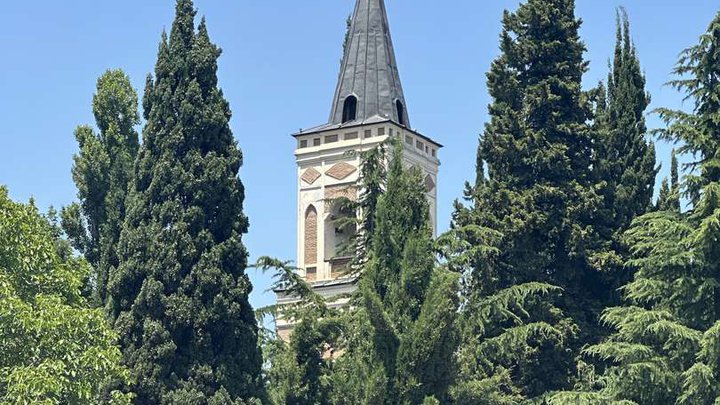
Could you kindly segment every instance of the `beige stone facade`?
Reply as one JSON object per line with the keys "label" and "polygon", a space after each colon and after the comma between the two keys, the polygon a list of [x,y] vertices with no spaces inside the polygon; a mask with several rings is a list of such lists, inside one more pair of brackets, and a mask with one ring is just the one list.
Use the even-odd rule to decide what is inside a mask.
{"label": "beige stone facade", "polygon": [[390,121],[380,123],[316,132],[301,133],[296,135],[298,146],[296,153],[298,168],[298,266],[309,281],[323,281],[334,280],[346,273],[348,254],[340,249],[341,245],[346,244],[348,236],[356,231],[352,229],[339,229],[336,225],[337,218],[342,215],[336,203],[339,198],[346,198],[354,201],[358,199],[361,192],[359,188],[361,154],[396,136],[403,143],[405,166],[418,168],[422,171],[430,208],[432,227],[436,230],[437,180],[439,167],[438,152],[441,146],[422,135]]}

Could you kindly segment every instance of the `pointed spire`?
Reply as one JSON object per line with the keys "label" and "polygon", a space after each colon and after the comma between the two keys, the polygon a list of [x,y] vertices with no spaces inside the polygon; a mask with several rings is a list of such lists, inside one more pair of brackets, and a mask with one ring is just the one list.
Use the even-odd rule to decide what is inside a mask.
{"label": "pointed spire", "polygon": [[399,124],[410,127],[410,123],[393,48],[384,0],[357,0],[348,36],[348,41],[343,60],[332,108],[329,124],[342,124],[347,122],[362,123],[382,119],[389,119]]}

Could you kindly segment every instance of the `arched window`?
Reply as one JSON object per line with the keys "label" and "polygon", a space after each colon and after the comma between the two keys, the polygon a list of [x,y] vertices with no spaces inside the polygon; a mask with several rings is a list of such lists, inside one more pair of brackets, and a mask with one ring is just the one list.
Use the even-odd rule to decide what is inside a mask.
{"label": "arched window", "polygon": [[403,104],[400,100],[396,100],[396,106],[398,118],[398,123],[403,126],[406,126],[405,117],[405,110]]}
{"label": "arched window", "polygon": [[325,259],[330,260],[347,257],[352,254],[352,246],[351,242],[357,230],[356,221],[356,216],[353,203],[347,196],[341,196],[329,202],[326,209],[329,214],[325,223]]}
{"label": "arched window", "polygon": [[316,208],[312,205],[307,208],[305,215],[304,234],[304,260],[306,265],[317,264],[317,259],[318,221],[318,217]]}
{"label": "arched window", "polygon": [[343,111],[343,115],[342,122],[344,123],[356,120],[357,112],[357,98],[352,95],[346,98],[344,104]]}

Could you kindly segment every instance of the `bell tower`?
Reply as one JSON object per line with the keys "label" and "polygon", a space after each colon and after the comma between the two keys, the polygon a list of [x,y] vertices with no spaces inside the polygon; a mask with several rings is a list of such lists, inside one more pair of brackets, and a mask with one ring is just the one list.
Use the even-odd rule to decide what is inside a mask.
{"label": "bell tower", "polygon": [[[296,151],[298,199],[297,214],[297,266],[304,277],[321,295],[330,296],[351,292],[355,288],[356,278],[343,275],[352,256],[342,248],[356,230],[339,228],[337,218],[355,213],[343,212],[343,207],[336,201],[340,197],[356,200],[360,192],[358,188],[361,153],[379,145],[391,137],[399,138],[404,146],[404,161],[409,166],[416,166],[423,171],[433,230],[436,230],[437,182],[440,163],[438,153],[442,145],[412,129],[393,47],[384,0],[357,0],[348,34],[346,48],[328,122],[322,125],[301,131],[293,135],[297,143]],[[292,302],[292,298],[278,291],[278,303]],[[283,325],[279,320],[278,329],[282,335],[283,328],[292,328],[289,324]]]}

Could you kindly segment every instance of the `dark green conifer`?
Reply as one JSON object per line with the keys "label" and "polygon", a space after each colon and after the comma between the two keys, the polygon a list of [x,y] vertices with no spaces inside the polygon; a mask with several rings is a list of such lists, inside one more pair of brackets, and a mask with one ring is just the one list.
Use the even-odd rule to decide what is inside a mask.
{"label": "dark green conifer", "polygon": [[243,211],[244,187],[237,175],[243,158],[229,126],[231,111],[218,86],[217,60],[222,51],[210,42],[204,19],[195,30],[195,10],[191,0],[177,0],[175,17],[169,39],[164,34],[160,44],[154,78],[149,76],[143,101],[146,124],[128,200],[128,211],[120,242],[120,266],[110,279],[111,300],[109,308],[120,336],[125,362],[134,372],[135,382],[132,388],[141,404],[237,404],[264,399],[261,374],[262,357],[258,345],[258,326],[248,299],[252,287],[245,271],[247,255],[241,236],[248,231],[248,220]]}
{"label": "dark green conifer", "polygon": [[381,197],[377,206],[375,230],[368,264],[362,277],[361,288],[372,328],[376,359],[382,361],[387,379],[387,398],[398,396],[411,403],[419,403],[427,396],[444,397],[450,384],[454,368],[452,359],[456,344],[454,324],[457,307],[457,281],[455,276],[435,266],[429,218],[429,208],[421,174],[415,169],[403,169],[402,147],[395,144],[387,177],[387,190]]}
{"label": "dark green conifer", "polygon": [[[586,404],[630,402],[640,404],[717,404],[720,399],[720,349],[720,235],[720,81],[720,12],[697,44],[683,52],[674,72],[681,78],[670,83],[679,90],[686,92],[688,100],[692,101],[692,111],[657,110],[667,126],[657,132],[660,138],[682,144],[679,152],[687,154],[693,171],[683,178],[682,187],[691,196],[689,210],[681,213],[676,203],[669,204],[670,209],[649,213],[637,219],[626,235],[632,254],[629,265],[638,269],[633,281],[623,288],[627,301],[626,306],[607,309],[602,320],[616,331],[603,343],[584,349],[586,355],[606,362],[610,365],[597,380],[599,384],[594,391],[555,394],[550,403],[571,403]],[[679,188],[679,176],[673,175],[673,187],[665,187],[676,202],[674,190]]]}
{"label": "dark green conifer", "polygon": [[495,102],[490,106],[491,119],[480,144],[480,154],[487,167],[488,179],[476,192],[480,224],[501,232],[503,237],[498,269],[499,287],[503,288],[528,282],[547,282],[565,289],[564,305],[574,319],[585,327],[588,338],[593,334],[591,329],[603,305],[608,287],[597,270],[591,266],[588,248],[596,243],[591,225],[598,196],[594,193],[591,169],[592,147],[590,130],[587,125],[588,111],[581,88],[581,80],[587,64],[583,59],[584,46],[579,37],[580,21],[574,16],[574,0],[530,0],[513,13],[505,13],[501,43],[502,54],[493,64],[487,81]]}
{"label": "dark green conifer", "polygon": [[660,189],[657,204],[656,206],[657,210],[666,211],[674,211],[679,213],[681,210],[679,172],[679,166],[676,152],[673,149],[671,160],[671,172],[670,183],[666,177],[663,182]]}
{"label": "dark green conifer", "polygon": [[[501,53],[488,72],[488,85],[493,101],[489,108],[491,119],[479,144],[476,186],[468,190],[471,208],[456,212],[455,229],[459,233],[458,250],[461,263],[468,265],[469,308],[476,308],[469,321],[484,328],[486,338],[496,343],[503,336],[518,337],[515,348],[498,356],[489,367],[481,367],[485,360],[476,348],[478,326],[468,329],[466,365],[468,372],[481,385],[493,380],[508,377],[516,395],[530,397],[565,386],[572,371],[572,351],[584,343],[597,338],[596,321],[607,299],[609,286],[591,262],[591,248],[599,243],[592,225],[594,208],[600,201],[593,187],[591,130],[587,123],[590,111],[580,83],[588,65],[583,58],[585,47],[579,37],[580,20],[575,17],[573,0],[529,0],[516,11],[505,13],[500,43]],[[512,377],[507,370],[526,371],[519,364],[535,361],[543,364],[542,368],[527,367],[529,375]],[[508,329],[521,326],[533,332],[505,334]],[[519,311],[523,317],[508,317],[507,304]],[[581,340],[575,342],[573,322],[581,326]],[[491,317],[495,311],[503,315],[504,322]],[[497,294],[505,298],[496,303],[491,299]],[[572,320],[564,318],[556,303]]]}
{"label": "dark green conifer", "polygon": [[681,189],[679,177],[679,165],[676,151],[673,149],[671,160],[671,181],[670,185],[671,187],[671,198],[672,196],[671,205],[672,209],[679,212],[681,209],[681,204],[680,200],[681,194]]}
{"label": "dark green conifer", "polygon": [[596,227],[601,232],[604,239],[612,241],[610,248],[622,254],[622,248],[617,239],[629,226],[633,218],[645,213],[651,205],[657,171],[655,167],[655,152],[653,144],[647,140],[647,130],[644,117],[645,111],[650,102],[650,97],[645,88],[646,79],[642,72],[637,52],[631,40],[629,20],[624,9],[619,9],[618,14],[615,54],[608,80],[606,99],[598,120],[595,162],[593,166],[598,181],[602,182],[600,194],[603,198]]}
{"label": "dark green conifer", "polygon": [[671,188],[668,179],[664,178],[661,184],[660,188],[657,202],[656,207],[657,210],[661,211],[672,210],[672,201]]}
{"label": "dark green conifer", "polygon": [[651,99],[645,88],[646,79],[641,69],[638,55],[630,35],[630,25],[625,9],[618,9],[615,53],[608,77],[606,91],[602,85],[597,93],[599,97],[596,108],[593,130],[595,138],[595,150],[593,162],[593,171],[599,186],[598,193],[602,198],[592,225],[599,235],[599,246],[592,258],[594,265],[601,271],[604,281],[609,287],[605,305],[618,305],[621,297],[617,289],[632,279],[632,271],[623,264],[629,257],[628,249],[622,242],[622,235],[629,227],[633,219],[652,208],[652,200],[657,172],[654,144],[648,140],[644,115]]}

